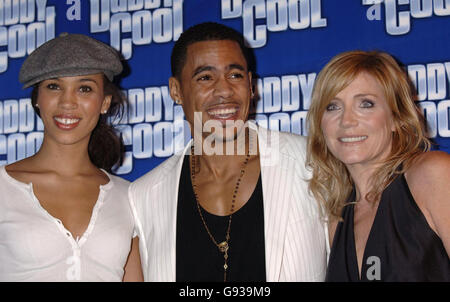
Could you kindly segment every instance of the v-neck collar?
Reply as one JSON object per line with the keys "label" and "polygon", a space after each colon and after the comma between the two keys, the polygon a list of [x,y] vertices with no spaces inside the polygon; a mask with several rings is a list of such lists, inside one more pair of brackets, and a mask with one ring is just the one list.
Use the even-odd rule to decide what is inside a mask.
{"label": "v-neck collar", "polygon": [[94,204],[89,222],[86,228],[81,236],[74,237],[72,233],[66,228],[60,219],[52,215],[44,208],[34,192],[33,182],[27,183],[22,182],[9,175],[5,166],[0,166],[0,173],[11,183],[17,186],[23,190],[28,193],[33,202],[32,204],[48,217],[48,219],[54,222],[61,233],[63,233],[64,237],[67,238],[72,246],[80,248],[86,241],[89,235],[93,230],[99,212],[103,204],[106,191],[110,189],[113,185],[113,180],[111,176],[108,172],[103,169],[99,169],[108,177],[109,181],[105,184],[99,185],[99,192],[95,204]]}
{"label": "v-neck collar", "polygon": [[355,234],[354,227],[354,219],[355,209],[354,211],[355,204],[351,204],[351,209],[349,217],[350,219],[349,228],[350,226],[351,242],[351,249],[350,247],[351,252],[352,270],[352,274],[357,277],[356,280],[359,281],[364,281],[368,278],[362,278],[363,274],[366,274],[367,270],[367,264],[366,266],[368,246],[371,246],[371,239],[374,235],[373,236],[374,231],[374,227],[378,222],[380,214],[380,209],[382,202],[383,198],[381,198],[377,208],[373,222],[371,226],[367,240],[364,248],[361,265],[361,274],[360,274],[357,255],[356,246]]}

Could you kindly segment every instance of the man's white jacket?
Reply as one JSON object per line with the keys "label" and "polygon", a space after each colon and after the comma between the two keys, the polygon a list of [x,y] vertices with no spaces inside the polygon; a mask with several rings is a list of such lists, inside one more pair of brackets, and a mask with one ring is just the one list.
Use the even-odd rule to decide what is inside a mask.
{"label": "man's white jacket", "polygon": [[[326,223],[318,204],[308,191],[308,181],[310,173],[305,166],[306,152],[306,138],[293,134],[270,131],[250,123],[252,129],[257,130],[260,158],[264,211],[266,282],[285,281],[323,281],[325,277],[328,251],[328,239]],[[157,167],[132,183],[129,189],[129,199],[135,217],[136,229],[139,238],[140,254],[145,281],[161,281],[165,282],[176,281],[176,237],[178,189],[184,156],[189,154],[191,142],[182,151],[168,159]]]}

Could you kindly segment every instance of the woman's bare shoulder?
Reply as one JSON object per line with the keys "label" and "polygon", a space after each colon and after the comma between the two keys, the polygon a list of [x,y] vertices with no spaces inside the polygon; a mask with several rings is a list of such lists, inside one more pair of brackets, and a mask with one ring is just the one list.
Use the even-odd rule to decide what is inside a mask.
{"label": "woman's bare shoulder", "polygon": [[7,165],[6,164],[5,169],[8,175],[21,182],[27,183],[32,182],[34,178],[39,177],[40,173],[41,174],[39,170],[32,159],[28,158],[23,159]]}
{"label": "woman's bare shoulder", "polygon": [[440,151],[430,151],[421,154],[416,158],[411,166],[406,173],[407,173],[408,181],[409,182],[420,184],[425,183],[432,181],[440,181],[447,180],[450,176],[450,154]]}

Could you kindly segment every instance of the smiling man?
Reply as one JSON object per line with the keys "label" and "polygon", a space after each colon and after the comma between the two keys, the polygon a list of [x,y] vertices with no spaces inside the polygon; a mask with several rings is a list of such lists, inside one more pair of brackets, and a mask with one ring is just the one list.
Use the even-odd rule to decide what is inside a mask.
{"label": "smiling man", "polygon": [[[189,45],[184,56],[178,53],[178,49],[174,48],[173,60],[176,65],[179,56],[184,57],[184,67],[180,71],[178,66],[173,68],[174,77],[169,80],[171,95],[175,102],[182,104],[185,115],[190,125],[194,125],[194,136],[198,153],[201,153],[202,149],[197,147],[202,139],[213,138],[212,145],[233,141],[238,137],[242,137],[242,130],[249,113],[251,89],[251,72],[248,71],[247,60],[244,54],[244,48],[241,52],[238,42],[231,40],[213,40],[211,41],[200,41]],[[217,147],[218,153],[224,152]],[[215,131],[211,134],[212,127]]]}
{"label": "smiling man", "polygon": [[252,95],[252,74],[249,70],[249,55],[241,34],[230,28],[216,23],[202,23],[186,30],[175,44],[171,56],[172,74],[169,83],[172,100],[183,107],[186,119],[190,125],[193,139],[182,152],[176,154],[132,184],[129,193],[139,233],[141,256],[145,281],[323,281],[325,276],[327,250],[326,225],[320,214],[318,205],[308,192],[307,179],[311,176],[305,167],[306,143],[304,138],[293,134],[274,132],[259,127],[248,119]]}

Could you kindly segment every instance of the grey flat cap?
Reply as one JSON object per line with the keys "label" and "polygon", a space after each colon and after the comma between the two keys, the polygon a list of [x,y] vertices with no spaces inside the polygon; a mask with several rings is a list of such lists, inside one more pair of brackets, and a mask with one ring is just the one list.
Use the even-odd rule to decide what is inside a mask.
{"label": "grey flat cap", "polygon": [[100,73],[104,73],[111,82],[114,76],[120,74],[123,68],[118,52],[111,47],[101,42],[82,34],[71,34],[63,33],[60,36],[45,43],[33,51],[24,62],[19,73],[19,81],[24,84],[23,88],[27,88],[44,80],[52,78],[71,76],[76,76]]}

